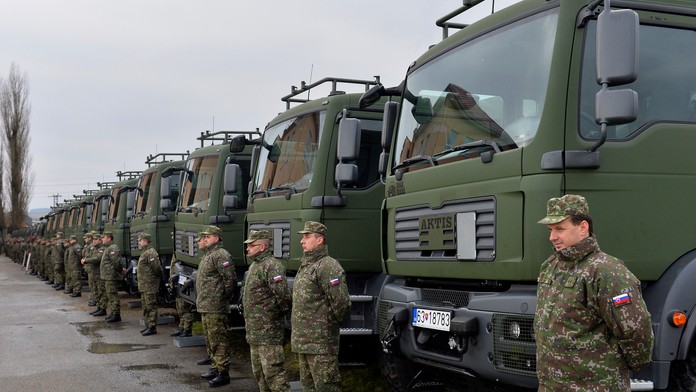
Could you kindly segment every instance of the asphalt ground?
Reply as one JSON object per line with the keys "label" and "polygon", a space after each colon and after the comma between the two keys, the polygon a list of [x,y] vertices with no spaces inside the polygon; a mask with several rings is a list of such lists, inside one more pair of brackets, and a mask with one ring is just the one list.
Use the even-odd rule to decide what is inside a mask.
{"label": "asphalt ground", "polygon": [[[57,291],[34,276],[26,274],[19,265],[0,255],[0,391],[103,392],[110,391],[257,391],[248,361],[234,357],[230,373],[232,380],[230,385],[211,389],[200,376],[209,367],[196,365],[196,361],[207,356],[204,346],[177,348],[169,334],[177,328],[175,324],[158,326],[158,334],[146,337],[140,336],[142,309],[128,307],[127,302],[138,300],[138,297],[121,292],[121,323],[106,323],[103,317],[93,317],[87,313],[96,309],[87,305],[89,292],[78,298],[72,298],[61,291]],[[169,307],[159,313],[174,312]]]}

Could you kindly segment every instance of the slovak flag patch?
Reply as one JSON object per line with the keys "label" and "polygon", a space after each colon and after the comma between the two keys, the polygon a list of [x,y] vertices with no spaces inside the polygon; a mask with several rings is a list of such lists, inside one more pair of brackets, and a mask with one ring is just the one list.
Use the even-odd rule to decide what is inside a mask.
{"label": "slovak flag patch", "polygon": [[340,284],[340,280],[337,278],[330,280],[330,286],[336,286]]}
{"label": "slovak flag patch", "polygon": [[222,263],[223,267],[227,267],[230,266],[230,262],[228,261],[226,261]]}
{"label": "slovak flag patch", "polygon": [[276,276],[273,279],[274,282],[279,282],[283,280],[283,277],[280,275]]}
{"label": "slovak flag patch", "polygon": [[612,299],[614,306],[617,307],[622,305],[631,303],[631,300],[629,295],[625,293],[614,297]]}

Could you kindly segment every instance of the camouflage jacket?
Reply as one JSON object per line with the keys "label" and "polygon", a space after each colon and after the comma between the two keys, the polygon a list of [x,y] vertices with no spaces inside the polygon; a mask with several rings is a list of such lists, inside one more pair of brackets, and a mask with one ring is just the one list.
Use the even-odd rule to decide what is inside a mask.
{"label": "camouflage jacket", "polygon": [[51,246],[51,259],[52,263],[56,264],[60,264],[64,263],[64,253],[63,240],[57,240],[56,243]]}
{"label": "camouflage jacket", "polygon": [[98,245],[92,245],[90,250],[85,254],[85,266],[92,271],[97,273],[97,279],[99,279],[100,271],[100,266],[101,260],[103,256],[105,247],[100,244]]}
{"label": "camouflage jacket", "polygon": [[283,344],[285,322],[285,315],[290,311],[292,296],[287,283],[285,266],[271,255],[271,249],[267,249],[262,253],[250,258],[252,263],[245,277],[243,303],[246,328],[246,339],[249,344],[260,345],[279,345]]}
{"label": "camouflage jacket", "polygon": [[112,244],[107,247],[102,249],[103,250],[100,267],[100,278],[103,280],[120,280],[123,278],[121,261],[121,253],[119,248],[116,244]]}
{"label": "camouflage jacket", "polygon": [[199,313],[230,313],[229,303],[233,296],[236,283],[236,273],[230,254],[223,248],[221,243],[218,242],[203,250],[204,255],[200,262],[195,283],[196,293],[196,308]]}
{"label": "camouflage jacket", "polygon": [[67,248],[65,252],[66,254],[65,258],[67,263],[74,267],[78,267],[80,265],[80,261],[82,250],[79,244],[75,243],[75,244],[71,245]]}
{"label": "camouflage jacket", "polygon": [[292,328],[291,337],[292,351],[297,353],[312,354],[338,354],[340,326],[349,315],[351,304],[346,282],[345,272],[339,262],[328,256],[328,246],[324,245],[305,253],[294,282],[293,293],[293,305],[291,319]]}
{"label": "camouflage jacket", "polygon": [[592,236],[571,247],[561,250],[544,262],[538,280],[537,305],[534,329],[537,345],[537,373],[540,385],[548,390],[597,391],[630,391],[629,370],[638,370],[650,362],[654,338],[651,326],[651,318],[641,294],[640,282],[619,259],[600,251],[596,238]]}
{"label": "camouflage jacket", "polygon": [[138,290],[142,293],[158,293],[162,274],[162,267],[159,259],[159,255],[155,249],[150,245],[143,248],[137,264],[137,270]]}

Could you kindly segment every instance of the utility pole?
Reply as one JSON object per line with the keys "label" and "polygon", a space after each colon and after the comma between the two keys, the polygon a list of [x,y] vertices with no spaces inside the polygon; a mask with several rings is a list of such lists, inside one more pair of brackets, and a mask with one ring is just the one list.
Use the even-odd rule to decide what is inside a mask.
{"label": "utility pole", "polygon": [[49,197],[49,198],[53,198],[53,206],[56,206],[58,203],[61,196],[62,198],[62,195],[60,194],[54,194],[50,196]]}

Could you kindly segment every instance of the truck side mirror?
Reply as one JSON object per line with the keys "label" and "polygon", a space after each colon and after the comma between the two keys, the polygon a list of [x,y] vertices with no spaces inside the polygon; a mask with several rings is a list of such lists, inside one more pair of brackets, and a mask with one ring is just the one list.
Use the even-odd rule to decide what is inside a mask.
{"label": "truck side mirror", "polygon": [[239,207],[239,197],[236,195],[237,191],[237,182],[241,177],[241,167],[237,164],[227,164],[225,168],[223,187],[224,192],[223,201],[223,206],[224,210],[235,209]]}
{"label": "truck side mirror", "polygon": [[394,130],[396,123],[396,118],[398,110],[398,103],[393,101],[389,101],[385,103],[383,115],[381,141],[382,153],[380,154],[378,170],[381,177],[385,177],[386,175],[389,158],[389,153]]}
{"label": "truck side mirror", "polygon": [[597,18],[597,54],[596,59],[597,83],[612,86],[627,84],[636,80],[638,72],[639,18],[636,12],[628,9],[618,10],[604,10]]}
{"label": "truck side mirror", "polygon": [[339,129],[337,149],[337,157],[339,161],[335,170],[335,180],[340,184],[353,183],[357,181],[358,175],[357,165],[353,164],[344,163],[344,161],[353,161],[357,159],[359,155],[361,133],[360,120],[353,118],[348,118],[344,117],[339,124]]}
{"label": "truck side mirror", "polygon": [[243,151],[246,145],[246,137],[243,135],[238,135],[231,139],[229,147],[229,151],[232,153],[239,153]]}
{"label": "truck side mirror", "polygon": [[171,197],[171,193],[170,182],[171,177],[163,177],[161,178],[160,189],[160,195],[161,199],[166,199],[170,197]]}

